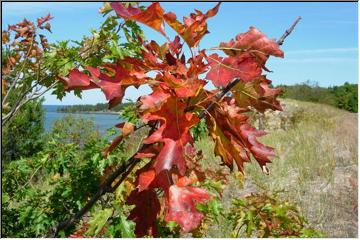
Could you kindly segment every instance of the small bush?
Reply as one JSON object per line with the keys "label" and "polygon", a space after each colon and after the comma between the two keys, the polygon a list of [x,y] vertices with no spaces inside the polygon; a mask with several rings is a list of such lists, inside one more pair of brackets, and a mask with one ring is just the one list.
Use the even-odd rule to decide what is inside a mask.
{"label": "small bush", "polygon": [[307,227],[307,223],[303,216],[301,216],[297,207],[289,202],[276,199],[276,194],[273,196],[267,193],[256,193],[258,194],[253,194],[242,199],[234,199],[233,206],[230,211],[231,213],[229,216],[233,224],[233,237],[294,237],[323,237],[322,233]]}

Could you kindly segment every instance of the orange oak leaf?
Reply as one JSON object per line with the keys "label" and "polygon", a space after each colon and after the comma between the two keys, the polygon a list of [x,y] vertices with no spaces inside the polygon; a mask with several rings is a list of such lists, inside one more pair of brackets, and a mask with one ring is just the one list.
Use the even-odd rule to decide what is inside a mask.
{"label": "orange oak leaf", "polygon": [[243,162],[250,162],[250,157],[252,154],[262,168],[264,166],[270,161],[270,158],[275,156],[273,148],[264,145],[258,142],[256,138],[265,135],[265,131],[259,131],[249,125],[248,120],[248,116],[244,114],[247,110],[236,106],[235,104],[235,100],[230,98],[226,98],[211,112],[212,116],[207,118],[207,121],[210,127],[209,130],[215,142],[215,148],[214,150],[216,155],[221,157],[224,163],[231,168],[234,160],[235,161],[240,171],[243,171]]}
{"label": "orange oak leaf", "polygon": [[148,188],[154,180],[156,176],[156,174],[154,170],[150,170],[143,172],[139,173],[138,178],[138,186],[139,192],[140,192]]}
{"label": "orange oak leaf", "polygon": [[111,152],[121,143],[124,138],[134,132],[135,128],[135,125],[131,123],[127,122],[122,123],[115,126],[119,128],[120,128],[122,132],[122,134],[113,139],[110,145],[103,151],[103,155],[106,156]]}
{"label": "orange oak leaf", "polygon": [[179,75],[178,73],[178,77],[175,76],[166,71],[163,76],[160,77],[159,81],[163,81],[167,84],[161,86],[166,89],[175,91],[176,95],[180,98],[185,98],[195,96],[203,87],[206,83],[205,81],[197,79],[192,79],[187,77],[186,72],[187,74],[187,70],[184,75]]}
{"label": "orange oak leaf", "polygon": [[118,15],[126,20],[130,20],[137,21],[146,25],[154,29],[159,32],[165,36],[166,36],[165,30],[163,22],[163,17],[164,11],[160,5],[160,4],[156,2],[151,4],[147,9],[143,11],[139,8],[136,8],[131,6],[125,7],[123,3],[119,2],[111,2],[110,4],[117,14]]}
{"label": "orange oak leaf", "polygon": [[196,13],[191,13],[189,17],[184,17],[183,24],[178,21],[176,15],[171,12],[164,14],[164,18],[167,23],[179,34],[190,47],[194,47],[198,45],[203,36],[208,33],[207,26],[206,22],[208,18],[213,17],[218,11],[220,4],[219,2],[215,7],[211,9],[206,13],[204,15],[200,10],[196,10],[195,9]]}
{"label": "orange oak leaf", "polygon": [[[213,117],[209,117],[206,119],[209,126],[209,130],[210,134],[215,141],[215,145],[214,152],[216,156],[220,156],[224,164],[228,166],[231,170],[233,167],[233,162],[235,161],[240,171],[244,170],[243,169],[243,162],[250,162],[250,153],[246,147],[243,143],[241,139],[237,138],[231,130],[230,126],[233,126],[234,124],[239,125],[246,123],[248,117],[240,113],[245,112],[237,107],[233,105],[227,105],[227,103],[223,103],[222,108],[216,108],[212,113]],[[228,117],[232,116],[229,120],[228,118]],[[229,121],[231,119],[230,123]]]}
{"label": "orange oak leaf", "polygon": [[1,90],[2,88],[2,96],[5,96],[6,94],[6,87],[7,83],[6,85],[6,80],[2,79]]}
{"label": "orange oak leaf", "polygon": [[81,228],[77,230],[73,233],[69,235],[69,238],[86,238],[85,234],[88,230],[89,228],[89,224],[85,223],[81,226]]}

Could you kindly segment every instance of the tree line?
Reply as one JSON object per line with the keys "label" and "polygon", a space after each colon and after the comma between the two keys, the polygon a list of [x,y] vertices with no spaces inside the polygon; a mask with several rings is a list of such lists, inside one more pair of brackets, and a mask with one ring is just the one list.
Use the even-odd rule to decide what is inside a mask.
{"label": "tree line", "polygon": [[290,85],[279,85],[278,87],[282,88],[283,90],[281,97],[286,98],[296,99],[296,100],[313,102],[326,104],[334,106],[338,108],[357,113],[358,111],[358,84],[351,84],[347,82],[340,86],[326,87],[320,87],[317,82],[306,81],[306,82],[299,84],[288,86]]}
{"label": "tree line", "polygon": [[59,112],[71,113],[80,112],[109,112],[107,111],[114,112],[118,112],[122,110],[123,108],[133,104],[134,103],[129,102],[127,103],[120,104],[111,109],[109,109],[108,103],[100,103],[93,105],[89,104],[81,105],[73,105],[60,107],[56,110]]}

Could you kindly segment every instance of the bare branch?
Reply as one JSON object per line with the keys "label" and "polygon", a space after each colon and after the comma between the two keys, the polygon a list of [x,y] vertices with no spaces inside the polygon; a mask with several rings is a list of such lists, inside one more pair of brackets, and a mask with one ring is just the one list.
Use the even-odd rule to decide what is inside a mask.
{"label": "bare branch", "polygon": [[291,25],[289,29],[288,28],[282,36],[281,36],[277,42],[279,46],[280,45],[281,46],[284,42],[284,41],[291,33],[294,29],[297,24],[301,19],[300,15],[299,18],[298,16],[292,25]]}
{"label": "bare branch", "polygon": [[14,117],[17,111],[18,112],[21,108],[24,105],[30,101],[34,100],[42,96],[51,89],[59,82],[57,81],[54,82],[54,83],[41,92],[36,91],[32,93],[31,94],[30,96],[25,99],[26,95],[30,93],[32,89],[33,89],[39,85],[39,83],[38,82],[27,90],[24,93],[13,106],[9,113],[2,118],[2,126],[3,126],[12,119],[13,115]]}

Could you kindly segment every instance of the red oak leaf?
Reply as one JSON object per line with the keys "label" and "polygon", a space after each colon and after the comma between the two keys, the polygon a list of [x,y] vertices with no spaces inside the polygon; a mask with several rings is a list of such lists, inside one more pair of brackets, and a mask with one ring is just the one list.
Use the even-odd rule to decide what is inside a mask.
{"label": "red oak leaf", "polygon": [[245,33],[237,34],[236,38],[227,43],[221,43],[220,48],[229,56],[238,56],[244,54],[250,54],[255,57],[256,60],[261,67],[269,72],[265,66],[265,64],[270,54],[271,55],[279,57],[284,57],[284,53],[280,49],[278,45],[275,40],[267,38],[264,34],[254,27],[250,27],[249,31]]}
{"label": "red oak leaf", "polygon": [[112,108],[121,101],[124,95],[124,89],[121,84],[120,79],[118,79],[118,82],[113,81],[109,81],[108,82],[109,78],[103,78],[101,81],[95,73],[99,72],[100,70],[89,67],[87,68],[93,76],[91,77],[84,73],[76,69],[71,70],[68,77],[59,77],[60,80],[66,84],[65,88],[68,92],[75,89],[86,90],[96,88],[101,88],[105,95],[107,100],[109,100],[109,107]]}
{"label": "red oak leaf", "polygon": [[281,94],[282,90],[279,88],[270,88],[271,81],[265,78],[267,76],[261,76],[250,82],[240,82],[231,90],[233,94],[238,106],[241,107],[246,108],[251,106],[257,109],[258,111],[263,112],[267,109],[278,110],[282,110],[280,103],[276,98]]}
{"label": "red oak leaf", "polygon": [[171,170],[172,166],[176,166],[182,176],[186,170],[186,165],[184,153],[184,147],[187,143],[192,144],[193,140],[188,130],[193,126],[198,123],[199,119],[195,114],[189,112],[185,113],[185,108],[186,104],[181,102],[176,98],[169,98],[162,106],[160,110],[152,113],[148,113],[142,116],[143,122],[155,121],[159,121],[161,126],[146,139],[144,141],[145,144],[149,144],[157,142],[161,142],[165,144],[157,156],[153,165],[154,168],[157,174],[164,170]]}
{"label": "red oak leaf", "polygon": [[100,69],[99,68],[87,67],[87,69],[91,74],[93,78],[93,82],[104,92],[106,98],[109,102],[109,107],[111,108],[115,106],[119,103],[120,103],[124,95],[125,91],[125,87],[122,86],[121,78],[122,76],[122,72],[125,76],[125,74],[122,67],[118,66],[114,68],[116,72],[114,77],[110,77],[108,74],[102,73]]}
{"label": "red oak leaf", "polygon": [[38,18],[37,21],[37,26],[40,27],[46,22],[47,22],[52,19],[54,18],[50,15],[50,12],[49,14],[43,17]]}
{"label": "red oak leaf", "polygon": [[275,40],[267,38],[268,37],[254,27],[250,27],[249,31],[245,33],[237,34],[236,38],[227,43],[221,43],[220,46],[227,55],[231,56],[235,56],[240,54],[245,51],[252,52],[262,58],[267,55],[271,55],[279,57],[284,57],[284,53],[280,49],[278,45]]}
{"label": "red oak leaf", "polygon": [[[180,184],[180,186],[176,185],[172,185],[169,189],[169,193],[168,204],[165,217],[165,221],[174,221],[180,225],[183,231],[188,232],[196,228],[200,223],[204,216],[196,208],[196,204],[202,203],[211,198],[207,191],[199,188],[186,186],[181,186],[184,184]],[[181,181],[186,184],[192,181]]]}
{"label": "red oak leaf", "polygon": [[123,3],[119,2],[112,2],[110,4],[117,14],[126,20],[132,20],[137,21],[146,25],[154,29],[159,32],[165,36],[167,36],[166,35],[163,22],[163,17],[164,11],[161,7],[159,3],[156,2],[151,4],[146,10],[142,11],[141,9],[132,7],[133,6],[125,7]]}
{"label": "red oak leaf", "polygon": [[[68,91],[76,89],[84,90],[96,88],[100,88],[104,93],[108,101],[109,99],[109,107],[111,108],[118,104],[122,99],[124,95],[126,88],[131,85],[136,87],[147,82],[149,78],[145,75],[144,71],[137,66],[130,65],[130,70],[125,68],[119,63],[117,64],[106,64],[97,68],[95,68],[87,65],[86,70],[91,73],[89,77],[87,74],[76,69],[71,70],[67,77],[59,77],[60,80],[66,84],[65,89]],[[129,65],[129,64],[124,63],[124,65]]]}
{"label": "red oak leaf", "polygon": [[197,46],[202,37],[207,33],[208,33],[207,28],[207,22],[206,24],[207,19],[216,15],[220,5],[219,2],[215,7],[211,9],[205,14],[200,11],[196,10],[196,13],[190,14],[190,17],[184,17],[184,24],[180,23],[177,19],[176,15],[171,12],[165,14],[164,17],[165,21],[182,37],[187,44],[191,47]]}
{"label": "red oak leaf", "polygon": [[130,214],[128,218],[136,223],[135,233],[137,237],[142,237],[146,235],[150,235],[157,236],[156,220],[157,216],[160,211],[160,203],[157,196],[156,192],[152,189],[145,190],[140,192],[136,189],[130,194],[127,200],[127,204],[131,205],[135,205],[135,209],[131,210]]}
{"label": "red oak leaf", "polygon": [[234,78],[239,78],[243,81],[250,81],[257,77],[261,75],[261,68],[253,57],[247,54],[242,55],[234,57],[228,57],[224,58],[220,57],[216,54],[213,54],[209,56],[208,55],[207,59],[209,63],[210,69],[205,78],[211,80],[216,87],[224,87],[230,83]]}
{"label": "red oak leaf", "polygon": [[251,152],[261,167],[265,166],[267,162],[268,163],[272,161],[268,158],[276,156],[273,148],[269,147],[266,146],[257,141],[257,137],[262,137],[260,136],[266,135],[266,132],[257,130],[249,125],[250,124],[245,124],[240,127],[242,137],[247,140],[246,143],[248,146]]}
{"label": "red oak leaf", "polygon": [[173,166],[176,166],[180,173],[180,174],[184,175],[186,170],[186,164],[184,154],[183,144],[192,141],[191,137],[189,134],[185,134],[180,140],[176,141],[175,141],[171,139],[163,139],[164,145],[162,149],[156,159],[153,166],[157,173],[159,173],[164,170],[168,170],[172,169]]}
{"label": "red oak leaf", "polygon": [[[62,77],[61,79],[66,85],[66,89],[68,90],[72,90],[72,89],[88,87],[91,85],[91,78],[86,74],[82,72],[81,73],[78,69],[74,69],[70,71],[68,77]],[[93,87],[97,87],[95,86],[93,85]]]}
{"label": "red oak leaf", "polygon": [[152,92],[151,94],[143,96],[140,99],[140,105],[139,110],[142,112],[151,112],[159,110],[164,102],[170,97],[170,94],[164,92],[159,89]]}
{"label": "red oak leaf", "polygon": [[234,160],[235,160],[239,170],[243,172],[243,162],[250,162],[250,155],[253,155],[261,167],[265,166],[267,162],[270,162],[270,158],[275,156],[273,149],[258,142],[256,138],[265,135],[265,131],[259,131],[249,125],[248,120],[248,116],[242,114],[248,110],[235,106],[235,100],[230,98],[225,98],[211,113],[212,117],[207,117],[207,123],[211,126],[210,131],[211,135],[215,141],[215,148],[214,150],[216,155],[221,157],[224,163],[231,168]]}

